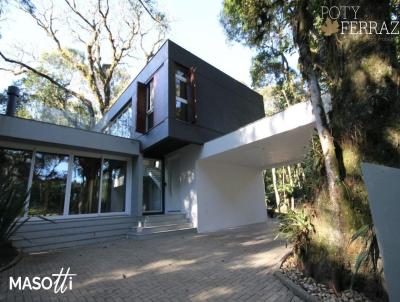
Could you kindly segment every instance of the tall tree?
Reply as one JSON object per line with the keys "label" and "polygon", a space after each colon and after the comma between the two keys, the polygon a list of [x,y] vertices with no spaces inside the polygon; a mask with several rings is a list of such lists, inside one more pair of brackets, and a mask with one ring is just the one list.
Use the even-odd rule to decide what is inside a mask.
{"label": "tall tree", "polygon": [[102,115],[110,106],[113,99],[113,80],[127,62],[144,56],[147,61],[153,56],[160,45],[164,40],[165,34],[168,29],[168,23],[165,15],[157,10],[153,0],[128,0],[111,3],[107,0],[76,1],[72,0],[57,1],[50,0],[40,3],[34,2],[35,10],[31,10],[22,5],[20,7],[21,12],[26,13],[51,40],[54,46],[54,51],[68,68],[72,69],[76,78],[73,82],[81,82],[88,89],[84,90],[78,89],[71,83],[66,85],[53,76],[50,69],[39,69],[36,64],[20,59],[21,53],[11,54],[2,47],[0,51],[0,55],[4,61],[19,69],[13,72],[29,71],[45,79],[55,86],[80,100],[86,107],[90,114],[92,126],[98,115]]}
{"label": "tall tree", "polygon": [[[314,111],[325,171],[324,176],[328,194],[328,199],[322,186],[316,186],[311,198],[315,197],[315,204],[319,217],[314,238],[315,249],[308,250],[308,261],[311,273],[319,279],[331,279],[339,286],[345,286],[346,278],[341,278],[343,273],[350,268],[348,264],[353,258],[354,254],[347,244],[352,232],[363,223],[370,223],[367,196],[362,180],[360,165],[361,161],[375,162],[393,166],[400,166],[400,153],[399,146],[400,124],[398,86],[399,82],[396,55],[396,45],[391,38],[363,33],[354,36],[348,33],[325,36],[321,33],[321,26],[324,21],[321,16],[321,5],[327,5],[327,1],[295,0],[291,1],[275,0],[258,1],[254,0],[225,0],[221,18],[229,38],[254,47],[259,54],[276,39],[276,27],[283,28],[283,32],[290,34],[293,39],[284,49],[297,48],[302,75],[307,84]],[[384,21],[389,22],[392,12],[389,0],[382,1],[376,6],[376,1],[366,0],[356,2],[360,6],[359,19],[376,21],[379,29]],[[321,96],[321,91],[328,91],[332,96],[332,110],[328,124]],[[268,57],[266,63],[259,67],[259,76],[271,74],[270,63],[277,61],[272,57]],[[345,0],[328,1],[329,5],[339,7],[353,4]],[[314,156],[319,155],[314,149]]]}

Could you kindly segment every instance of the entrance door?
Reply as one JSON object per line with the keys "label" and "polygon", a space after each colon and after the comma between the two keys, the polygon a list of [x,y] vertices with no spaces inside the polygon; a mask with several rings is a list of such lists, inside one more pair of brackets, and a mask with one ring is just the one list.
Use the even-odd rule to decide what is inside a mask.
{"label": "entrance door", "polygon": [[163,213],[163,192],[162,187],[163,183],[162,170],[162,161],[155,159],[143,159],[144,166],[143,177],[143,214],[154,214]]}
{"label": "entrance door", "polygon": [[181,212],[181,202],[180,193],[181,189],[180,184],[180,162],[179,158],[175,157],[175,158],[168,159],[167,168],[168,179],[167,186],[167,194],[166,211],[170,213]]}

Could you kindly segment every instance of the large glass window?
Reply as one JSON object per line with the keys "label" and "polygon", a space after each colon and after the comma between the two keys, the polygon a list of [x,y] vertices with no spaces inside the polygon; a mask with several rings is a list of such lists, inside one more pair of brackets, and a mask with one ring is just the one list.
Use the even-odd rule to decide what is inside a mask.
{"label": "large glass window", "polygon": [[35,157],[34,171],[31,189],[29,207],[29,216],[42,215],[63,215],[64,203],[68,170],[68,165],[69,157],[65,155],[52,154],[48,153],[36,152]]}
{"label": "large glass window", "polygon": [[188,95],[187,90],[188,86],[188,80],[187,71],[182,68],[178,66],[176,67],[175,78],[175,84],[176,90],[175,88],[176,100],[176,111],[175,109],[176,118],[184,121],[188,121]]}
{"label": "large glass window", "polygon": [[131,101],[129,101],[127,106],[122,110],[120,114],[119,114],[111,121],[109,126],[105,129],[105,133],[117,136],[129,138],[131,137],[131,131],[133,127],[132,110]]}
{"label": "large glass window", "polygon": [[0,148],[0,189],[4,190],[12,186],[15,190],[16,198],[25,198],[30,172],[32,153],[33,152],[21,150],[17,150],[5,148]]}
{"label": "large glass window", "polygon": [[98,211],[100,180],[100,175],[101,159],[97,158],[91,158],[87,157],[75,156],[74,158],[72,170],[71,191],[69,214],[78,214],[97,213]]}
{"label": "large glass window", "polygon": [[[9,148],[0,147],[0,192],[10,187],[15,188],[16,197],[28,198],[28,216],[48,216],[122,212],[126,210],[126,195],[128,171],[127,161],[114,159],[88,157],[76,155],[64,155],[47,152],[16,150]],[[31,184],[30,191],[28,196],[28,184]],[[32,154],[34,158],[32,163]]]}
{"label": "large glass window", "polygon": [[104,159],[103,163],[102,172],[103,173],[102,180],[102,187],[101,210],[102,213],[111,212],[121,212],[125,211],[125,204],[126,182],[126,162],[117,160]]}
{"label": "large glass window", "polygon": [[160,160],[149,159],[145,159],[144,162],[143,188],[143,212],[162,212],[162,168]]}

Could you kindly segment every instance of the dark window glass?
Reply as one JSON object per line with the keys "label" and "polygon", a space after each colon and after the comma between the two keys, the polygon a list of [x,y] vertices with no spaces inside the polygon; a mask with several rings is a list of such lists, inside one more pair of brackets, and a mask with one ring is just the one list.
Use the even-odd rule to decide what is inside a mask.
{"label": "dark window glass", "polygon": [[176,76],[175,83],[176,81],[176,96],[185,99],[187,99],[187,83],[186,76],[181,73],[183,72],[177,71]]}
{"label": "dark window glass", "polygon": [[125,211],[125,204],[126,182],[126,162],[117,160],[104,159],[103,164],[102,190],[101,211],[102,213],[111,212],[121,212]]}
{"label": "dark window glass", "polygon": [[70,206],[69,214],[76,214],[97,213],[98,209],[99,193],[100,177],[101,159],[75,156],[73,161]]}
{"label": "dark window glass", "polygon": [[143,186],[143,212],[162,212],[162,168],[160,160],[146,159],[144,161]]}
{"label": "dark window glass", "polygon": [[16,199],[20,198],[25,199],[27,190],[27,186],[30,172],[32,154],[30,151],[18,150],[4,148],[0,148],[0,190],[5,190],[9,188],[15,188]]}
{"label": "dark window glass", "polygon": [[186,121],[187,121],[188,117],[188,105],[186,103],[182,102],[181,102],[177,100],[176,103],[176,117],[181,120]]}
{"label": "dark window glass", "polygon": [[154,87],[154,81],[153,79],[147,84],[146,99],[146,129],[147,131],[151,129],[154,125],[154,98],[155,94]]}
{"label": "dark window glass", "polygon": [[69,157],[65,155],[61,155],[46,153],[36,152],[35,156],[34,173],[32,183],[29,206],[29,216],[42,215],[61,215],[63,214],[66,186],[68,171],[68,163]]}
{"label": "dark window glass", "polygon": [[188,81],[187,72],[182,68],[178,66],[176,66],[175,76],[176,94],[176,103],[175,114],[177,119],[185,121],[188,121],[188,100],[187,89]]}
{"label": "dark window glass", "polygon": [[150,112],[147,114],[146,127],[147,125],[147,130],[150,130],[154,125],[154,112]]}
{"label": "dark window glass", "polygon": [[105,133],[113,135],[128,138],[132,137],[131,136],[131,130],[133,126],[132,111],[131,101],[130,100],[127,106],[127,107],[123,109],[121,113],[115,118],[105,130]]}

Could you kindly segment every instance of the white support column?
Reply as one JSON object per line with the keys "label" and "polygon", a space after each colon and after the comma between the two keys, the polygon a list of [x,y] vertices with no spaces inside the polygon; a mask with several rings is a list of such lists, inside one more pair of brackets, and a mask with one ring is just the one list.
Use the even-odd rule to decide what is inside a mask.
{"label": "white support column", "polygon": [[198,231],[201,233],[215,231],[227,228],[263,222],[267,221],[267,215],[264,197],[265,196],[262,170],[258,168],[214,162],[215,161],[198,161],[196,167],[197,201],[198,199]]}

